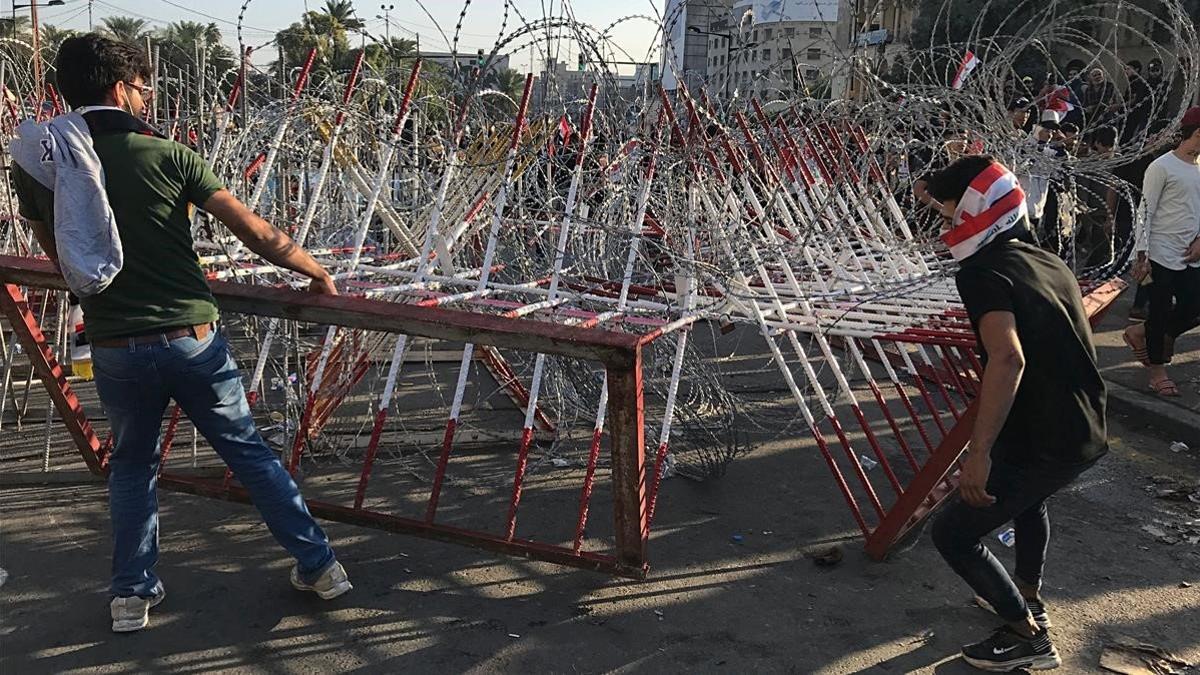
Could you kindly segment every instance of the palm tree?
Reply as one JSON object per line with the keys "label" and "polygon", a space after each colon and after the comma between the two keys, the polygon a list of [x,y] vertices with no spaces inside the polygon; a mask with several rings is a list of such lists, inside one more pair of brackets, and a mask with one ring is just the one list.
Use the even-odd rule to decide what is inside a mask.
{"label": "palm tree", "polygon": [[204,24],[199,22],[187,21],[178,21],[168,25],[158,36],[161,40],[173,42],[183,45],[193,45],[198,41],[202,48],[221,43],[221,33],[215,23]]}
{"label": "palm tree", "polygon": [[173,67],[192,73],[196,68],[196,50],[198,46],[205,54],[205,61],[208,71],[221,74],[234,65],[234,55],[222,42],[222,34],[214,22],[206,24],[192,21],[178,21],[157,32],[154,37],[155,43],[159,46],[162,59]]}
{"label": "palm tree", "polygon": [[117,40],[130,43],[136,43],[145,37],[149,23],[145,20],[132,17],[120,16],[110,16],[102,19],[104,26],[103,32],[108,33],[110,37]]}
{"label": "palm tree", "polygon": [[389,40],[377,42],[377,45],[381,53],[385,55],[391,66],[396,66],[404,59],[412,58],[417,55],[415,41],[402,38],[390,38]]}
{"label": "palm tree", "polygon": [[41,47],[44,52],[44,56],[47,60],[51,60],[63,41],[78,34],[78,32],[72,29],[61,29],[50,24],[46,24],[41,27]]}
{"label": "palm tree", "polygon": [[[374,42],[365,46],[365,63],[373,70],[379,73],[384,74],[401,67],[405,61],[416,55],[415,42],[400,38],[393,38],[387,42]],[[354,48],[342,59],[339,68],[348,68],[352,65],[360,50]]]}
{"label": "palm tree", "polygon": [[[331,15],[319,12],[307,12],[301,19],[275,34],[277,43],[282,49],[286,65],[290,67],[300,65],[311,48],[317,48],[318,68],[331,69],[340,68],[343,60],[350,51],[349,44],[345,28],[338,20]],[[278,72],[278,63],[275,68]]]}
{"label": "palm tree", "polygon": [[512,69],[506,69],[490,72],[488,78],[490,86],[504,93],[514,100],[519,100],[523,92],[525,76]]}
{"label": "palm tree", "polygon": [[349,0],[326,0],[324,13],[333,19],[344,28],[348,30],[359,30],[365,26],[364,22],[359,19],[356,15],[353,3]]}

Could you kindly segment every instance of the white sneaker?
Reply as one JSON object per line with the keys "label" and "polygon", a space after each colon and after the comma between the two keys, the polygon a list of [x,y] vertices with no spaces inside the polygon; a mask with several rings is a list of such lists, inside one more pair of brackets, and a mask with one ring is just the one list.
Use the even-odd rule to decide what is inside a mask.
{"label": "white sneaker", "polygon": [[149,610],[162,602],[165,597],[165,590],[160,588],[159,594],[151,598],[143,598],[138,596],[126,597],[114,597],[110,603],[110,612],[112,620],[112,632],[137,632],[149,624]]}
{"label": "white sneaker", "polygon": [[335,561],[321,575],[314,583],[308,584],[302,581],[297,566],[293,566],[290,577],[291,584],[298,590],[315,592],[322,599],[329,600],[337,597],[349,591],[353,588],[342,565]]}

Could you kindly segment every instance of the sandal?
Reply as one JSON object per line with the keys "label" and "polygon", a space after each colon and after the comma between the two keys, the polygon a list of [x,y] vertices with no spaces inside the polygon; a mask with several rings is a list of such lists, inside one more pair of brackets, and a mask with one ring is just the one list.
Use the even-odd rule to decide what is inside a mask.
{"label": "sandal", "polygon": [[1164,378],[1150,383],[1150,387],[1157,395],[1165,397],[1178,397],[1180,394],[1177,386],[1168,376]]}
{"label": "sandal", "polygon": [[1136,345],[1128,332],[1132,326],[1123,330],[1122,337],[1124,342],[1132,352],[1135,358],[1143,365],[1149,367],[1150,365],[1147,348],[1144,339],[1140,347]]}

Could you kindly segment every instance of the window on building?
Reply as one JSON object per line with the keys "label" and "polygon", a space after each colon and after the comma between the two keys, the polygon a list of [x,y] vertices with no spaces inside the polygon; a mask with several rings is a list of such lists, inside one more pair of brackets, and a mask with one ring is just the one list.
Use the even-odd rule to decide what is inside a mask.
{"label": "window on building", "polygon": [[817,69],[805,69],[805,77],[810,83],[814,80],[820,77],[820,71]]}
{"label": "window on building", "polygon": [[759,32],[757,29],[753,31],[753,41],[757,42],[759,38]]}
{"label": "window on building", "polygon": [[781,58],[786,60],[791,58],[793,53],[791,48],[782,48],[781,53]]}
{"label": "window on building", "polygon": [[786,36],[790,38],[794,36],[795,34],[795,30],[797,30],[793,27],[788,27],[785,31]]}
{"label": "window on building", "polygon": [[823,36],[823,28],[819,27],[810,27],[808,30],[808,34],[810,39],[821,39]]}
{"label": "window on building", "polygon": [[822,57],[822,53],[820,48],[809,48],[807,51],[807,60],[814,61],[819,61]]}
{"label": "window on building", "polygon": [[751,60],[753,61],[757,61],[758,59],[759,51],[756,49],[752,51],[751,56]]}
{"label": "window on building", "polygon": [[761,54],[763,61],[769,61],[771,58],[771,49],[763,49]]}
{"label": "window on building", "polygon": [[767,41],[771,40],[773,35],[773,29],[769,28],[764,29],[764,39]]}

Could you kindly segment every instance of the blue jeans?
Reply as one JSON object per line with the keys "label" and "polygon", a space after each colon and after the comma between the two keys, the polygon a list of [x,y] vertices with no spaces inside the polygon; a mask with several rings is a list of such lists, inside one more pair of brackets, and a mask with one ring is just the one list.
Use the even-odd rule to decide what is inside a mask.
{"label": "blue jeans", "polygon": [[297,559],[301,576],[309,582],[335,560],[326,536],[310,514],[294,481],[259,435],[247,403],[239,371],[223,336],[214,331],[203,340],[188,337],[120,347],[92,347],[96,386],[115,439],[109,465],[110,512],[113,528],[112,596],[155,596],[161,587],[153,569],[158,560],[158,525],[156,483],[160,460],[159,434],[168,401],[173,398],[243,484],[276,540]]}
{"label": "blue jeans", "polygon": [[932,536],[936,547],[950,566],[981,597],[988,601],[1000,617],[1009,622],[1021,621],[1029,614],[1025,599],[1001,563],[981,542],[981,538],[1010,521],[1015,532],[1016,576],[1022,583],[1035,588],[1040,588],[1050,532],[1046,499],[1074,481],[1089,465],[1078,467],[1018,467],[998,459],[993,462],[986,489],[997,501],[990,506],[981,508],[971,507],[956,496],[933,521]]}

